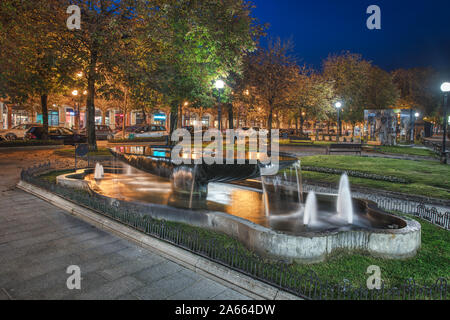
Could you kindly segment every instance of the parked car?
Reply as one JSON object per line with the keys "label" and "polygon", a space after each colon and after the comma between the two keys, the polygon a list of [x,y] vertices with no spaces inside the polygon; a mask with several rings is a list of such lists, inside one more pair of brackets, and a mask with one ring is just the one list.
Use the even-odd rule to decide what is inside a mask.
{"label": "parked car", "polygon": [[[114,136],[114,134],[110,127],[106,125],[95,125],[96,138],[99,140],[109,140],[113,138]],[[87,136],[87,129],[85,128],[78,132],[81,134],[79,135]]]}
{"label": "parked car", "polygon": [[25,138],[26,133],[31,127],[36,126],[42,126],[42,124],[21,124],[19,125],[12,127],[14,128],[8,129],[0,130],[0,134],[4,137],[4,139],[12,141],[12,140],[23,139]]}
{"label": "parked car", "polygon": [[[140,126],[130,127],[131,128],[125,130],[126,134],[125,132],[124,138],[126,139],[141,138],[154,138],[167,136],[168,134],[166,127],[159,125],[138,125]],[[119,138],[118,139],[122,138],[122,132],[120,132],[115,135],[115,138]]]}
{"label": "parked car", "polygon": [[168,134],[166,127],[159,125],[149,125],[139,128],[134,132],[130,134],[130,139],[131,137],[138,138],[154,138],[167,136]]}
{"label": "parked car", "polygon": [[147,125],[145,124],[138,124],[140,125],[129,126],[125,128],[125,134],[123,134],[123,130],[119,129],[116,129],[114,135],[114,139],[123,139],[121,138],[127,139],[131,133],[135,133],[138,130],[145,127]]}
{"label": "parked car", "polygon": [[[71,130],[63,127],[49,127],[48,139],[52,140],[61,141],[66,145],[73,145],[81,143],[87,143],[87,137],[82,135],[78,134]],[[33,126],[28,130],[26,134],[26,138],[31,140],[35,139],[42,140],[43,136],[44,130],[42,126]]]}

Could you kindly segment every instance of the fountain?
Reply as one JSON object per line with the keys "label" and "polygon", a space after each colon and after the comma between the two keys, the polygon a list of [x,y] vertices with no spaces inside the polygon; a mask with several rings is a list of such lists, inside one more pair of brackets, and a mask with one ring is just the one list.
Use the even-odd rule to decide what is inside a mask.
{"label": "fountain", "polygon": [[310,192],[307,197],[306,203],[304,211],[304,215],[303,222],[305,226],[313,225],[317,223],[317,200],[315,192]]}
{"label": "fountain", "polygon": [[100,163],[96,163],[94,175],[94,179],[96,180],[100,180],[104,178],[104,168]]}
{"label": "fountain", "polygon": [[[110,150],[116,159],[134,169],[123,168],[120,172],[96,165],[95,171],[91,169],[80,170],[76,175],[68,174],[57,178],[58,182],[69,186],[72,180],[83,178],[84,187],[92,190],[94,195],[123,202],[124,207],[129,203],[141,213],[157,219],[183,223],[225,233],[239,240],[250,249],[263,255],[309,263],[322,261],[336,249],[364,250],[372,255],[392,259],[413,257],[420,247],[420,225],[415,221],[391,215],[379,209],[375,203],[360,199],[352,199],[347,174],[341,177],[338,194],[323,194],[303,191],[300,163],[296,157],[286,154],[280,154],[280,172],[274,176],[262,175],[261,163],[254,164],[246,160],[243,164],[223,165],[207,165],[203,163],[188,165],[177,165],[172,161],[169,147],[132,147],[117,147]],[[77,180],[73,185],[77,188],[81,181]],[[102,183],[96,183],[102,178]]]}
{"label": "fountain", "polygon": [[349,225],[353,224],[354,213],[353,210],[353,203],[350,188],[349,179],[347,174],[343,174],[340,180],[338,195],[337,202],[337,212],[340,218],[347,222]]}

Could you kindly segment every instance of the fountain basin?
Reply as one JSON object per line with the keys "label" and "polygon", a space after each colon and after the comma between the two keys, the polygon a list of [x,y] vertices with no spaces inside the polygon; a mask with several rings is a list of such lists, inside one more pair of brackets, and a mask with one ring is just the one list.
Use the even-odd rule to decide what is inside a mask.
{"label": "fountain basin", "polygon": [[[210,209],[191,210],[180,207],[178,202],[172,198],[177,194],[168,194],[167,202],[151,203],[129,198],[125,194],[123,199],[117,198],[102,191],[101,184],[92,179],[93,169],[79,170],[76,174],[69,174],[58,177],[58,183],[77,188],[89,189],[97,197],[111,201],[125,208],[131,206],[137,209],[141,214],[150,216],[156,219],[183,223],[227,234],[243,243],[248,249],[254,251],[263,256],[273,259],[281,259],[303,263],[315,263],[323,261],[337,250],[365,252],[373,256],[389,259],[403,259],[415,256],[420,247],[421,241],[421,225],[416,221],[387,214],[378,208],[375,203],[365,200],[353,199],[353,205],[357,214],[357,218],[363,218],[370,223],[370,227],[349,226],[343,226],[339,228],[328,228],[324,230],[307,229],[301,229],[295,232],[288,230],[276,230],[272,228],[281,222],[276,220],[266,225],[262,225],[235,215]],[[318,209],[325,211],[334,206],[337,200],[336,195],[318,194]],[[111,168],[105,168],[105,176],[109,173],[120,173],[121,169]]]}
{"label": "fountain basin", "polygon": [[[246,153],[246,157],[242,163],[238,163],[238,158],[232,160],[236,163],[232,165],[216,164],[206,164],[203,160],[201,164],[175,164],[172,158],[171,149],[167,147],[144,146],[122,147],[111,148],[110,151],[115,158],[133,167],[148,173],[164,178],[171,179],[175,192],[187,194],[193,193],[197,196],[204,198],[207,197],[208,184],[214,182],[226,183],[260,177],[261,173],[261,164],[257,161],[258,153],[254,154]],[[292,165],[298,161],[297,158],[287,154],[279,153],[279,168],[282,169]],[[223,163],[226,163],[227,159],[224,153]],[[195,155],[189,155],[193,160]]]}

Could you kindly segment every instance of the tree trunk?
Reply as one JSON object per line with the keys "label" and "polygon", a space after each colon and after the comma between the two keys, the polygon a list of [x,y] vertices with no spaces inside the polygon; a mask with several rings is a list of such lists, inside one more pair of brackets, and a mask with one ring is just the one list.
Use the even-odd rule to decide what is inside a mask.
{"label": "tree trunk", "polygon": [[175,128],[182,128],[183,126],[183,106],[181,102],[178,106],[177,115],[177,127]]}
{"label": "tree trunk", "polygon": [[43,122],[43,135],[42,139],[45,140],[49,139],[48,138],[48,97],[46,94],[42,94],[44,95],[41,95],[41,103]]}
{"label": "tree trunk", "polygon": [[234,117],[233,110],[233,106],[230,102],[230,104],[228,104],[228,115],[229,125],[229,129],[234,129]]}
{"label": "tree trunk", "polygon": [[300,134],[303,135],[304,133],[303,127],[304,125],[304,118],[302,114],[300,114]]}
{"label": "tree trunk", "polygon": [[179,107],[178,103],[176,103],[172,105],[170,113],[170,136],[172,136],[173,132],[178,128],[179,122],[179,117],[178,110],[179,112]]}
{"label": "tree trunk", "polygon": [[145,107],[143,106],[142,106],[141,110],[142,109],[144,124],[147,124],[147,115],[145,111]]}
{"label": "tree trunk", "polygon": [[270,106],[268,121],[268,130],[270,131],[272,129],[273,117],[273,106]]}
{"label": "tree trunk", "polygon": [[96,135],[95,130],[95,85],[96,69],[95,71],[96,66],[97,56],[95,53],[92,53],[91,60],[91,64],[89,69],[88,82],[87,107],[86,105],[87,117],[87,124],[86,126],[87,130],[89,150],[92,151],[97,151]]}

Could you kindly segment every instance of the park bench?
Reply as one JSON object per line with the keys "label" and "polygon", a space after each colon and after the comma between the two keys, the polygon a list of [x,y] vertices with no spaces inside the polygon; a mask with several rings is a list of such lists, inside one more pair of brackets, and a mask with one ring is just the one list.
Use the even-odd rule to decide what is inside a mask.
{"label": "park bench", "polygon": [[362,144],[333,144],[327,147],[327,154],[336,153],[359,153],[360,156],[362,153]]}
{"label": "park bench", "polygon": [[306,137],[290,137],[289,139],[289,143],[293,144],[291,143],[306,145],[312,145],[315,143],[310,139],[312,138]]}

